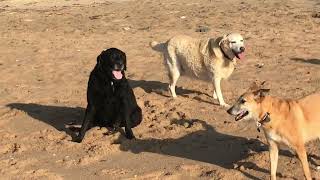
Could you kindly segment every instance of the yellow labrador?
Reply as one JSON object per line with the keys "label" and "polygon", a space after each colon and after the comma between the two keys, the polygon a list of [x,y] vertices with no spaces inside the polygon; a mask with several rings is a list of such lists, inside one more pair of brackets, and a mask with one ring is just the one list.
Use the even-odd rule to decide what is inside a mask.
{"label": "yellow labrador", "polygon": [[169,90],[173,98],[177,97],[175,90],[176,84],[180,75],[184,75],[193,78],[199,79],[205,81],[213,82],[214,88],[213,98],[218,99],[220,105],[223,106],[228,107],[223,98],[220,85],[221,79],[226,79],[231,75],[234,70],[234,67],[236,63],[236,59],[243,59],[245,50],[243,37],[237,33],[232,33],[222,37],[206,39],[202,40],[183,35],[173,37],[164,43],[159,43],[155,41],[151,42],[151,46],[154,50],[162,52],[164,56],[164,61],[168,68],[170,82],[169,86]]}

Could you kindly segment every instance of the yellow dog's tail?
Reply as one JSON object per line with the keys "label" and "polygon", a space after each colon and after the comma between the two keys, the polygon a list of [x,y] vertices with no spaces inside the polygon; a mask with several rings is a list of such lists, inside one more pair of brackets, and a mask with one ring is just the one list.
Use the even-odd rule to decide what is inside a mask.
{"label": "yellow dog's tail", "polygon": [[160,43],[156,41],[152,41],[150,44],[150,45],[153,50],[162,52],[165,48],[167,43]]}

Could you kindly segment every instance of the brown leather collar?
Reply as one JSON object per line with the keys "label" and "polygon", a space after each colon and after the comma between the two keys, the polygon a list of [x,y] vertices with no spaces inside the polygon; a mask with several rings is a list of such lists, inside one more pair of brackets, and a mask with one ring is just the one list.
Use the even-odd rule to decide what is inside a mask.
{"label": "brown leather collar", "polygon": [[257,121],[257,129],[259,133],[260,131],[260,127],[264,124],[271,121],[270,117],[270,113],[268,112],[266,112],[260,121]]}

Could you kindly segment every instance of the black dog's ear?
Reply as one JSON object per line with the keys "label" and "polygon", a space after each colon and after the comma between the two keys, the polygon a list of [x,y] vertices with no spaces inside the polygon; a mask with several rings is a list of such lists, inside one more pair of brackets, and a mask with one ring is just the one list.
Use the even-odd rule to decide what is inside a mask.
{"label": "black dog's ear", "polygon": [[123,53],[124,57],[124,71],[128,70],[127,69],[127,64],[126,55],[127,54]]}
{"label": "black dog's ear", "polygon": [[97,58],[97,66],[101,66],[101,62],[102,64],[101,60],[102,62],[101,53]]}

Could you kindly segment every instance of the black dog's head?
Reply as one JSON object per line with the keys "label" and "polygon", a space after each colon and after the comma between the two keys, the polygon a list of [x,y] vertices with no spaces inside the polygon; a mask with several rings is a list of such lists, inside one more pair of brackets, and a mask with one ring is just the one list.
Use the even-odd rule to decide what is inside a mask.
{"label": "black dog's head", "polygon": [[126,54],[122,51],[116,48],[109,48],[109,49],[102,51],[100,55],[97,58],[97,66],[104,72],[102,73],[106,73],[108,77],[110,77],[114,80],[121,80],[124,76],[124,72],[126,69]]}

